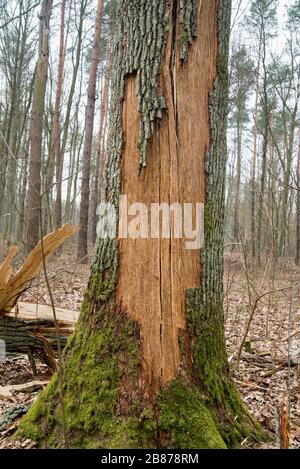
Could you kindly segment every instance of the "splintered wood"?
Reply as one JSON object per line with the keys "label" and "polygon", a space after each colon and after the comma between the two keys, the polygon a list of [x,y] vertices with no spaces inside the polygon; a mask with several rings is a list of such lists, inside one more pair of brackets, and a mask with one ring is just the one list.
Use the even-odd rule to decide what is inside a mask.
{"label": "splintered wood", "polygon": [[[30,285],[30,284],[43,268],[43,257],[47,258],[69,237],[78,231],[77,227],[66,225],[60,229],[44,237],[42,245],[41,241],[29,255],[20,270],[13,276],[11,263],[15,256],[17,251],[16,247],[12,247],[7,257],[0,267],[0,339],[5,342],[7,352],[34,354],[44,361],[52,369],[56,368],[53,352],[57,347],[56,327],[54,322],[52,309],[46,306],[36,305],[16,304],[20,296]],[[69,335],[73,332],[75,323],[78,317],[76,313],[61,310],[57,312],[57,321],[60,332],[60,341],[63,347]],[[16,305],[16,312],[12,311]]]}
{"label": "splintered wood", "polygon": [[289,449],[289,422],[288,405],[283,401],[281,406],[280,417],[280,429],[279,427],[280,433],[280,448],[283,449]]}
{"label": "splintered wood", "polygon": [[[217,42],[217,28],[214,11],[218,2],[200,2],[198,16],[198,35],[190,49],[187,64],[181,65],[177,48],[174,67],[170,68],[175,46],[170,33],[165,56],[160,86],[165,87],[168,113],[155,127],[153,136],[148,148],[147,165],[139,174],[138,170],[140,158],[137,142],[139,138],[140,122],[136,93],[136,77],[131,76],[127,78],[123,110],[124,148],[122,156],[121,179],[121,194],[128,195],[128,205],[139,201],[150,209],[151,203],[205,203],[205,180],[204,165],[210,146],[209,109],[208,97],[213,88],[216,72]],[[170,239],[121,239],[120,244],[120,270],[117,294],[117,299],[122,308],[141,325],[144,379],[156,388],[166,384],[175,377],[182,360],[179,345],[179,331],[186,328],[185,303],[186,289],[200,287],[200,257],[199,250],[185,250],[185,240],[172,238]]]}
{"label": "splintered wood", "polygon": [[44,237],[43,242],[43,247],[41,241],[28,256],[20,270],[13,276],[11,276],[12,270],[11,263],[16,254],[16,247],[11,248],[9,255],[0,268],[0,315],[4,312],[9,312],[15,305],[22,292],[26,290],[31,281],[39,274],[42,269],[43,263],[43,249],[45,259],[51,255],[57,248],[61,246],[66,239],[77,232],[79,228],[65,225],[62,228]]}
{"label": "splintered wood", "polygon": [[[0,339],[5,340],[6,350],[7,353],[33,354],[49,366],[49,368],[55,371],[56,364],[53,352],[57,350],[57,339],[56,330],[53,318],[53,312],[51,307],[44,305],[40,305],[23,303],[19,303],[16,312],[12,311],[4,315],[0,316]],[[68,338],[74,331],[77,320],[79,316],[77,312],[56,308],[57,323],[59,328],[60,334],[59,339],[62,347],[65,346]]]}

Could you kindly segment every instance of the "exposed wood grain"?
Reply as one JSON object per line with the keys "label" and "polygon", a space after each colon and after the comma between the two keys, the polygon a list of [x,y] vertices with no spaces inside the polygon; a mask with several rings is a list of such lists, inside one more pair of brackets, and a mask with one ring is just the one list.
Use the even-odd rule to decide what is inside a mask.
{"label": "exposed wood grain", "polygon": [[[128,203],[142,202],[150,208],[150,204],[159,202],[174,203],[205,203],[205,189],[204,160],[210,144],[208,99],[216,74],[217,37],[216,14],[217,1],[212,2],[199,2],[201,9],[198,16],[198,37],[191,47],[187,64],[181,65],[179,58],[178,44],[172,43],[172,33],[169,37],[161,81],[161,85],[166,91],[168,114],[156,127],[149,148],[146,167],[139,176],[139,152],[137,144],[139,136],[140,115],[137,110],[136,87],[135,76],[127,79],[123,113],[123,124],[125,145],[122,157],[121,193],[128,195]],[[122,307],[141,325],[142,339],[148,337],[143,342],[144,378],[158,388],[174,378],[181,362],[178,340],[179,330],[186,328],[185,307],[185,293],[188,288],[200,287],[200,250],[186,251],[185,241],[172,238],[159,240],[123,239],[120,243],[120,272],[118,284],[117,298]],[[176,59],[173,67],[171,58],[175,47]]]}
{"label": "exposed wood grain", "polygon": [[[43,251],[44,251],[45,260],[49,256],[69,237],[77,232],[79,228],[67,225],[64,225],[63,227],[56,231],[45,236],[43,240],[43,249],[40,241],[26,259],[23,265],[17,273],[9,279],[7,270],[4,263],[4,268],[0,270],[0,281],[5,287],[0,290],[0,314],[11,311],[21,294],[42,269],[43,263]],[[9,262],[14,252],[14,251],[11,251],[8,260]]]}

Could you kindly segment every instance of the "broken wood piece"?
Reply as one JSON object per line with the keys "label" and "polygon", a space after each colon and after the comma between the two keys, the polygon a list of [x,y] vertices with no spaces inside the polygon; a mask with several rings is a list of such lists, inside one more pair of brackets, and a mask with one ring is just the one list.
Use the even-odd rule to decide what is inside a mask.
{"label": "broken wood piece", "polygon": [[6,287],[12,271],[11,263],[17,252],[17,248],[16,246],[12,246],[8,255],[4,262],[1,264],[0,269],[0,290],[4,290]]}
{"label": "broken wood piece", "polygon": [[42,269],[43,265],[43,257],[46,258],[52,254],[58,247],[62,245],[65,239],[78,232],[78,227],[64,225],[63,227],[56,231],[47,235],[43,239],[43,244],[40,242],[29,255],[20,269],[15,275],[11,277],[11,261],[15,254],[15,248],[12,248],[7,258],[2,265],[0,269],[0,298],[0,315],[10,311],[14,307],[23,291],[27,288],[30,283],[39,273]]}
{"label": "broken wood piece", "polygon": [[12,398],[14,392],[32,393],[38,391],[48,384],[49,381],[39,381],[35,380],[37,381],[29,381],[31,382],[15,385],[0,386],[0,399],[4,400],[8,400]]}
{"label": "broken wood piece", "polygon": [[[11,424],[6,430],[1,432],[1,434],[0,443],[4,441],[6,437],[11,435],[12,434],[17,430],[18,426],[18,424],[14,422],[14,423]],[[1,445],[0,448],[1,450]]]}
{"label": "broken wood piece", "polygon": [[290,435],[289,426],[289,422],[288,405],[283,401],[281,406],[280,419],[280,429],[279,427],[280,433],[280,448],[283,449],[289,449],[289,439]]}
{"label": "broken wood piece", "polygon": [[[15,313],[11,313],[11,317],[16,316],[21,318],[30,320],[35,319],[53,320],[53,311],[51,307],[47,305],[30,303],[18,302],[18,309]],[[79,317],[80,312],[61,308],[55,308],[57,320],[65,323],[69,323],[72,330],[74,330],[74,327]]]}
{"label": "broken wood piece", "polygon": [[248,381],[243,381],[235,380],[236,383],[241,386],[246,388],[246,387],[259,390],[264,391],[264,392],[268,390],[266,387],[263,387],[258,385],[254,383],[252,383]]}
{"label": "broken wood piece", "polygon": [[287,364],[282,364],[266,372],[261,374],[261,377],[264,378],[272,376],[278,372],[283,371]]}
{"label": "broken wood piece", "polygon": [[[56,363],[51,350],[57,351],[57,337],[52,308],[50,306],[25,303],[19,303],[17,311],[0,315],[0,337],[5,343],[7,353],[14,353],[34,355],[46,363],[51,370],[55,371],[56,367]],[[68,337],[73,334],[76,323],[79,317],[79,312],[56,308],[56,313],[60,334],[60,342],[63,349],[65,347]]]}
{"label": "broken wood piece", "polygon": [[0,386],[0,400],[10,400],[12,397],[12,395],[10,391],[6,385],[6,387]]}

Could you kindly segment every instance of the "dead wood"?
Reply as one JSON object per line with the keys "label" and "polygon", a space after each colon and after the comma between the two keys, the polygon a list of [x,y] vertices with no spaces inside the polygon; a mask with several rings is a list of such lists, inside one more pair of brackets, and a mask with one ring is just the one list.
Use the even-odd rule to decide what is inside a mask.
{"label": "dead wood", "polygon": [[[32,280],[41,272],[43,265],[42,243],[40,242],[28,256],[20,270],[13,276],[11,276],[12,270],[11,263],[16,253],[16,248],[12,247],[8,256],[0,268],[0,314],[5,314],[5,312],[10,312],[17,302],[19,297],[28,287]],[[49,257],[66,239],[77,232],[79,228],[65,225],[62,228],[44,237],[43,241],[44,253],[45,258]]]}
{"label": "dead wood", "polygon": [[[20,269],[15,275],[12,275],[12,270],[11,263],[15,256],[17,251],[16,247],[12,247],[7,257],[0,267],[0,339],[4,341],[7,353],[26,353],[31,357],[34,355],[39,358],[48,365],[50,369],[55,370],[57,367],[54,353],[58,348],[57,331],[59,331],[61,347],[64,347],[68,338],[72,333],[74,329],[74,314],[70,314],[70,319],[62,318],[62,320],[58,320],[58,330],[56,327],[55,321],[48,308],[48,313],[46,317],[42,315],[36,314],[32,310],[28,312],[27,307],[17,308],[16,313],[11,313],[21,294],[28,288],[35,277],[39,274],[43,267],[43,260],[50,256],[66,239],[77,232],[78,228],[68,225],[64,225],[61,229],[49,234],[43,238],[43,242],[38,244],[29,255]],[[22,308],[23,308],[24,316],[22,314]]]}

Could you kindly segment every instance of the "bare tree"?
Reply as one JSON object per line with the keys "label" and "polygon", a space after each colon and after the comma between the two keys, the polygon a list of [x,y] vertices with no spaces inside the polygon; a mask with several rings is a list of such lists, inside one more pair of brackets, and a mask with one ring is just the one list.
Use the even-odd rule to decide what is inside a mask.
{"label": "bare tree", "polygon": [[53,0],[43,0],[41,4],[41,9],[39,19],[40,23],[39,36],[39,46],[33,93],[33,99],[31,113],[30,138],[30,149],[29,172],[27,200],[27,222],[25,240],[26,251],[30,252],[38,242],[39,238],[39,225],[40,227],[39,217],[41,190],[41,168],[42,150],[43,120],[48,72],[50,19]]}
{"label": "bare tree", "polygon": [[81,192],[80,215],[80,230],[78,240],[78,245],[77,258],[83,262],[86,262],[87,258],[88,248],[87,244],[88,238],[89,200],[90,196],[90,184],[91,158],[93,135],[95,107],[96,91],[97,73],[99,61],[99,51],[101,35],[101,21],[103,16],[104,6],[104,0],[98,0],[95,25],[95,29],[91,61],[87,94],[88,95],[87,102],[85,125],[85,136],[83,152],[83,160],[82,181]]}

